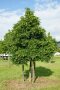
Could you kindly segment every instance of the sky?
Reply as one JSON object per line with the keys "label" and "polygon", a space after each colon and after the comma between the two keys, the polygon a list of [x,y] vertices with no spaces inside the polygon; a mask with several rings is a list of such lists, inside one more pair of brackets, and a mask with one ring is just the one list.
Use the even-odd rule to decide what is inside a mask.
{"label": "sky", "polygon": [[54,38],[58,41],[60,41],[60,0],[0,0],[0,40],[2,40],[3,39],[5,34],[7,33],[9,29],[11,30],[14,24],[17,23],[21,16],[24,15],[25,9],[26,7],[27,9],[27,7],[32,9],[33,10],[35,15],[38,16],[41,22],[41,26],[47,31],[45,32],[50,32],[53,38]]}

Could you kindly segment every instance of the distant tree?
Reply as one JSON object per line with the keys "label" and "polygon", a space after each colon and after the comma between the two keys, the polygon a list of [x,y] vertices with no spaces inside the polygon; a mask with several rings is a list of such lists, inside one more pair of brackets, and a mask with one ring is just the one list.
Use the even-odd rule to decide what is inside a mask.
{"label": "distant tree", "polygon": [[60,41],[57,42],[57,47],[60,48]]}
{"label": "distant tree", "polygon": [[58,41],[57,44],[57,52],[60,52],[60,41]]}
{"label": "distant tree", "polygon": [[7,48],[5,46],[4,40],[1,40],[0,43],[0,51],[1,55],[2,53],[6,53]]}
{"label": "distant tree", "polygon": [[7,53],[11,53],[12,49],[12,43],[13,45],[12,36],[13,36],[12,33],[13,35],[12,31],[9,30],[8,33],[5,34],[4,38],[4,42],[6,50],[4,51]]}
{"label": "distant tree", "polygon": [[[31,80],[34,81],[35,78],[35,63],[36,61],[49,61],[51,58],[53,54],[55,52],[55,49],[56,49],[56,43],[55,43],[55,40],[53,39],[48,32],[48,35],[46,34],[46,31],[45,31],[46,30],[42,28],[40,24],[39,18],[34,15],[34,12],[32,11],[28,8],[26,9],[25,15],[20,18],[20,20],[14,25],[13,29],[11,30],[11,37],[10,37],[10,41],[9,41],[9,39],[7,38],[8,40],[6,42],[9,41],[10,44],[9,45],[10,45],[11,53],[12,53],[12,61],[13,61],[13,63],[15,63],[15,64],[22,64],[23,76],[24,77],[24,64],[27,64],[28,61],[30,62],[30,76],[31,76]],[[12,42],[10,43],[10,41]],[[9,36],[8,37],[9,37]]]}
{"label": "distant tree", "polygon": [[0,53],[3,53],[3,41],[0,41]]}

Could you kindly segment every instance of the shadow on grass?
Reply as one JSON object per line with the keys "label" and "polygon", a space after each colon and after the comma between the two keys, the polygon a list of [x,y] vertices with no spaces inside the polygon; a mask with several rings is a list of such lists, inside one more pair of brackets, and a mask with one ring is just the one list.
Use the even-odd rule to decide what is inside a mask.
{"label": "shadow on grass", "polygon": [[36,77],[37,77],[46,76],[44,77],[52,75],[53,72],[49,69],[41,66],[39,67],[37,67],[35,71],[36,73]]}
{"label": "shadow on grass", "polygon": [[51,63],[55,63],[55,61],[51,61]]}
{"label": "shadow on grass", "polygon": [[[35,74],[36,78],[44,76],[44,77],[52,75],[53,73],[50,69],[40,66],[41,67],[36,67],[35,72]],[[26,69],[25,74],[26,80],[29,76],[29,70],[27,70]]]}

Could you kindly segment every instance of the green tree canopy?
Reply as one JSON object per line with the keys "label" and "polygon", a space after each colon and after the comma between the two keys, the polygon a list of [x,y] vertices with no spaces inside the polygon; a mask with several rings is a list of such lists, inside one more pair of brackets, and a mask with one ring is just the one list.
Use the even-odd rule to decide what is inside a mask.
{"label": "green tree canopy", "polygon": [[21,17],[19,21],[15,24],[12,30],[9,35],[6,35],[7,37],[9,36],[10,42],[8,39],[10,47],[12,52],[11,52],[13,55],[13,62],[18,64],[22,63],[26,63],[26,61],[32,60],[34,61],[39,60],[43,61],[44,60],[48,61],[51,57],[53,54],[55,50],[55,42],[54,38],[53,40],[51,36],[47,35],[46,36],[46,32],[45,29],[42,28],[40,24],[39,18],[34,15],[33,11],[32,11],[28,8],[27,8],[24,16]]}

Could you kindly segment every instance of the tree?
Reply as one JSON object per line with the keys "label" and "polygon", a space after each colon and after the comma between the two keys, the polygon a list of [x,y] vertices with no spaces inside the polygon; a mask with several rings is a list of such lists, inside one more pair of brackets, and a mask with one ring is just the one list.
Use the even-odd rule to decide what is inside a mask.
{"label": "tree", "polygon": [[27,8],[24,16],[21,17],[20,20],[16,23],[11,31],[12,36],[11,38],[11,42],[10,46],[12,55],[12,59],[13,63],[18,64],[22,64],[23,76],[24,78],[24,64],[27,64],[28,60],[30,63],[30,70],[31,80],[34,81],[35,77],[35,61],[41,61],[39,60],[44,61],[49,61],[55,50],[55,48],[56,44],[54,39],[50,36],[50,34],[47,35],[45,29],[41,27],[40,23],[39,18],[35,16],[33,11],[32,11],[28,8]]}
{"label": "tree", "polygon": [[60,52],[60,41],[58,41],[57,44],[57,52]]}
{"label": "tree", "polygon": [[0,43],[0,53],[6,53],[7,48],[5,46],[4,40],[1,40]]}
{"label": "tree", "polygon": [[3,53],[3,41],[0,41],[0,53]]}
{"label": "tree", "polygon": [[6,48],[5,52],[8,53],[12,53],[12,47],[13,43],[12,38],[13,34],[12,31],[9,30],[8,33],[5,34],[4,39],[5,48]]}

